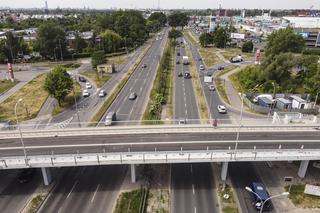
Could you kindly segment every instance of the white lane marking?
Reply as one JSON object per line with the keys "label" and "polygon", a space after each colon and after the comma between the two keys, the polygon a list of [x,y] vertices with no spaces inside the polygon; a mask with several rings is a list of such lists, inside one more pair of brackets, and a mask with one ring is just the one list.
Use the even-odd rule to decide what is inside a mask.
{"label": "white lane marking", "polygon": [[100,184],[98,184],[95,191],[91,200],[91,203],[93,203],[94,199],[99,188]]}
{"label": "white lane marking", "polygon": [[191,173],[193,173],[193,168],[191,164],[190,169]]}
{"label": "white lane marking", "polygon": [[192,184],[192,189],[193,195],[195,195],[195,191],[194,184]]}
{"label": "white lane marking", "polygon": [[68,195],[67,194],[67,198],[70,196],[75,187],[78,182],[78,181],[77,179],[70,191]]}
{"label": "white lane marking", "polygon": [[57,213],[60,213],[62,209],[62,208],[61,206]]}
{"label": "white lane marking", "polygon": [[194,207],[194,212],[197,213],[197,209],[198,208]]}

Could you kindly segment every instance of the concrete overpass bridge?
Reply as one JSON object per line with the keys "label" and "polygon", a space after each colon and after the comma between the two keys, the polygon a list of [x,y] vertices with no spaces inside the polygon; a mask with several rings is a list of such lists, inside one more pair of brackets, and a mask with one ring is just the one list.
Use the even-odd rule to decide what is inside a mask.
{"label": "concrete overpass bridge", "polygon": [[310,160],[320,160],[320,132],[319,125],[315,125],[241,126],[227,125],[215,128],[209,125],[163,125],[157,126],[115,127],[82,128],[51,130],[37,130],[21,131],[6,131],[0,132],[0,169],[33,168],[42,168],[45,184],[51,183],[50,167],[86,166],[91,165],[130,164],[131,168],[132,181],[135,181],[135,164],[142,164],[222,162],[222,168],[221,179],[226,180],[228,163],[239,161],[302,161],[297,175],[304,178]]}

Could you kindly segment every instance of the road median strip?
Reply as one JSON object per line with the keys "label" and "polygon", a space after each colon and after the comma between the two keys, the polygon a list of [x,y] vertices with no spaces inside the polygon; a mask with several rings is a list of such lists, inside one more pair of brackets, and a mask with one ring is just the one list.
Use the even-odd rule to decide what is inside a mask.
{"label": "road median strip", "polygon": [[152,42],[144,51],[139,57],[136,62],[132,65],[125,76],[121,79],[119,84],[114,88],[111,94],[107,100],[106,100],[98,111],[93,117],[91,120],[91,124],[88,126],[96,126],[97,124],[102,118],[105,113],[109,108],[116,98],[117,98],[121,91],[137,68],[140,63],[147,53],[151,47],[152,46]]}

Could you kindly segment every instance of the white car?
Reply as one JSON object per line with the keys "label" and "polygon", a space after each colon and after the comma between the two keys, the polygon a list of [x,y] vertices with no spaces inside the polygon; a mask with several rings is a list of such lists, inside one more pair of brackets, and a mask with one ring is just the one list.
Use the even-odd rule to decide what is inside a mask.
{"label": "white car", "polygon": [[84,98],[85,97],[89,97],[90,96],[90,92],[89,94],[88,90],[83,90],[82,94]]}
{"label": "white car", "polygon": [[104,90],[100,90],[99,95],[99,97],[105,97],[106,96],[106,92]]}
{"label": "white car", "polygon": [[86,89],[91,89],[92,87],[92,85],[88,82],[86,82]]}
{"label": "white car", "polygon": [[202,70],[204,70],[204,68],[205,70],[204,65],[200,65],[199,69]]}
{"label": "white car", "polygon": [[217,108],[217,109],[219,113],[224,113],[222,114],[227,113],[226,107],[222,105],[218,105]]}
{"label": "white car", "polygon": [[210,91],[214,91],[215,89],[214,85],[210,85],[209,88]]}

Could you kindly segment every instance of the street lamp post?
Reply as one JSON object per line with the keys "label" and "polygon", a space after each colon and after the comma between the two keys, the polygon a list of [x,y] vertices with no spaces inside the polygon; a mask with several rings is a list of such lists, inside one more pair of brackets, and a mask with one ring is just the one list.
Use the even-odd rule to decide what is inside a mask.
{"label": "street lamp post", "polygon": [[25,145],[23,139],[21,128],[18,120],[17,109],[18,104],[24,99],[20,98],[15,105],[15,112],[16,120],[20,136],[21,143],[23,148],[24,155],[26,163],[27,165],[27,153],[25,147]]}
{"label": "street lamp post", "polygon": [[314,108],[315,108],[318,98],[320,92],[318,92],[316,96],[315,101],[313,107]]}
{"label": "street lamp post", "polygon": [[78,120],[78,125],[81,129],[81,126],[79,114],[77,100],[75,92],[74,86],[74,84],[72,88],[74,100],[76,109],[76,112]]}
{"label": "street lamp post", "polygon": [[242,126],[243,111],[244,105],[243,94],[241,94],[241,102],[242,100],[241,107],[240,118],[239,125],[236,138],[235,150],[234,154],[234,158],[236,161],[236,156],[238,147],[238,143],[240,134],[240,130]]}
{"label": "street lamp post", "polygon": [[265,200],[263,201],[261,197],[250,188],[251,187],[246,186],[245,189],[249,192],[255,195],[260,199],[261,205],[260,209],[260,213],[262,213],[264,205],[267,201],[271,200],[271,199],[283,196],[287,196],[291,193],[287,192],[284,192],[280,194],[272,196],[271,196]]}

